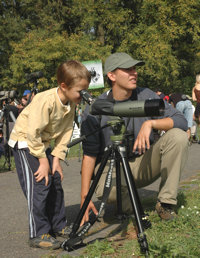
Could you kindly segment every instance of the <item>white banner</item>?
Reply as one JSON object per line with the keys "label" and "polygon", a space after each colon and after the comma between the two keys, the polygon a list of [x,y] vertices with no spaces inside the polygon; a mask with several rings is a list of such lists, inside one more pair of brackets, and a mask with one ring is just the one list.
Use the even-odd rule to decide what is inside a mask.
{"label": "white banner", "polygon": [[86,61],[82,62],[90,72],[92,76],[91,78],[91,82],[89,86],[89,90],[90,89],[104,88],[104,82],[103,73],[102,64],[101,60],[95,60],[93,61]]}

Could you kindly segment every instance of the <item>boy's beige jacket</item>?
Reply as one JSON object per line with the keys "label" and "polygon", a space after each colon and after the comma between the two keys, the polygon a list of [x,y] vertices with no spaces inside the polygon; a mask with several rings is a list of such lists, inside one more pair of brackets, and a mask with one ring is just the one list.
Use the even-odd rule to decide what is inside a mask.
{"label": "boy's beige jacket", "polygon": [[67,144],[70,140],[72,134],[74,117],[75,111],[75,104],[71,103],[68,105],[63,105],[58,96],[57,91],[58,88],[54,88],[49,90],[36,94],[31,102],[20,114],[17,119],[14,127],[11,133],[10,138],[8,144],[13,148],[18,141],[18,148],[28,147],[32,155],[38,158],[46,157],[45,151],[50,144],[51,140],[55,140],[54,148],[51,154],[63,160],[65,159],[67,148]]}

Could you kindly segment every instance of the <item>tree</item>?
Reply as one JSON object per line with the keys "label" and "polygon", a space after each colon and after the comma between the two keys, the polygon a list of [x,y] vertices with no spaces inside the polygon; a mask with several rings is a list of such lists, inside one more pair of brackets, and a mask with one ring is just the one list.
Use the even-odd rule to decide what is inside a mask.
{"label": "tree", "polygon": [[[68,4],[62,5],[65,1],[57,0],[59,1],[37,0],[22,0],[20,1],[6,0],[4,1],[0,1],[0,16],[2,23],[0,26],[1,39],[0,48],[0,80],[1,78],[0,86],[4,88],[9,88],[13,87],[15,83],[20,83],[20,81],[16,81],[13,77],[13,68],[15,71],[14,73],[16,77],[16,69],[13,67],[18,67],[18,75],[21,70],[21,79],[24,75],[24,71],[25,63],[20,68],[16,63],[15,65],[16,55],[20,52],[20,51],[24,53],[26,46],[22,43],[26,43],[26,36],[30,37],[32,41],[36,40],[32,38],[33,34],[38,40],[38,33],[47,33],[47,38],[54,37],[56,33],[61,34],[62,28],[64,21],[63,19],[68,12]],[[24,47],[20,50],[15,46],[19,43],[21,47]],[[31,48],[31,43],[29,46],[29,50],[34,52]],[[15,48],[18,53],[15,53]],[[14,53],[14,57],[12,57],[13,53]],[[37,61],[39,59],[36,57]],[[32,34],[30,33],[35,32]]]}
{"label": "tree", "polygon": [[0,31],[3,35],[0,48],[1,82],[2,87],[13,86],[17,83],[25,83],[25,74],[37,70],[44,69],[45,79],[41,79],[43,88],[49,87],[46,82],[55,85],[55,71],[58,63],[67,58],[83,61],[95,59],[99,59],[103,61],[111,52],[122,51],[129,53],[134,57],[146,61],[145,66],[140,68],[139,84],[154,89],[159,87],[167,93],[180,90],[190,95],[195,76],[199,72],[200,54],[200,44],[199,40],[200,28],[199,14],[200,4],[199,0],[178,1],[168,0],[135,0],[131,1],[125,0],[71,0],[67,1],[61,0],[34,0],[10,1],[1,1],[1,17],[7,27],[0,25]]}
{"label": "tree", "polygon": [[10,42],[13,41],[17,41],[21,39],[24,35],[25,27],[23,23],[20,18],[16,14],[16,12],[14,6],[14,1],[1,1],[0,4],[0,20],[1,18],[0,31],[1,38],[0,45],[0,82],[1,80],[0,86],[7,87],[8,89],[9,85],[6,79],[12,76],[12,73],[10,72],[9,65],[9,57],[12,53],[12,48]]}
{"label": "tree", "polygon": [[85,61],[99,59],[104,56],[110,51],[109,47],[102,48],[98,41],[90,41],[87,36],[80,32],[79,35],[73,34],[69,37],[66,33],[61,34],[48,32],[43,30],[36,30],[29,32],[26,36],[21,42],[12,44],[14,51],[13,55],[10,58],[10,68],[14,77],[6,79],[10,84],[14,86],[20,84],[23,89],[26,79],[26,74],[40,70],[43,71],[45,78],[40,80],[40,88],[45,89],[52,87],[57,85],[56,80],[56,70],[59,64],[65,60],[74,59],[81,61]]}
{"label": "tree", "polygon": [[200,47],[199,37],[200,31],[200,23],[198,11],[200,7],[200,2],[197,0],[189,0],[186,2],[182,0],[177,1],[167,0],[169,1],[159,0],[144,0],[139,14],[140,20],[138,24],[128,35],[119,48],[121,50],[126,50],[131,53],[134,53],[146,61],[146,65],[143,69],[143,77],[142,84],[153,89],[160,87],[164,92],[169,93],[174,91],[181,90],[189,94],[191,94],[192,81],[194,80],[194,76],[198,69],[200,62],[199,63]]}

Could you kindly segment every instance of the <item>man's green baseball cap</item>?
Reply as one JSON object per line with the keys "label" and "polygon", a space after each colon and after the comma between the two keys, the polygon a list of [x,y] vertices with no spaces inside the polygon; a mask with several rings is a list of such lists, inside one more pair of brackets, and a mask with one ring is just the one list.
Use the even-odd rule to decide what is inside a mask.
{"label": "man's green baseball cap", "polygon": [[134,59],[129,55],[125,53],[121,52],[116,53],[112,54],[106,59],[104,67],[104,73],[105,75],[109,72],[113,71],[118,68],[128,68],[138,65],[136,66],[140,66],[146,64],[142,61]]}

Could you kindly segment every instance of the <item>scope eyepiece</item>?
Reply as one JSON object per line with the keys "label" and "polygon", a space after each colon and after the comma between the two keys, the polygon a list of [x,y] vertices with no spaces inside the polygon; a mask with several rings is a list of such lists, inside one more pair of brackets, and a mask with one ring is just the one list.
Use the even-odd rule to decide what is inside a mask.
{"label": "scope eyepiece", "polygon": [[90,105],[93,103],[95,99],[93,98],[87,90],[82,90],[81,89],[80,94],[83,99],[84,100]]}

